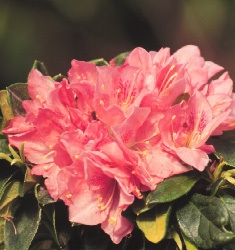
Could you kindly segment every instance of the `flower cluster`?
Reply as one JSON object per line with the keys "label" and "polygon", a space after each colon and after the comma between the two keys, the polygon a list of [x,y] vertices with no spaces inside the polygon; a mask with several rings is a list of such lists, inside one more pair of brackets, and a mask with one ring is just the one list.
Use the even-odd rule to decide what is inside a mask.
{"label": "flower cluster", "polygon": [[74,60],[66,78],[59,82],[48,76],[42,75],[36,68],[30,72],[28,79],[28,89],[31,100],[24,100],[25,116],[15,116],[8,127],[2,131],[8,136],[10,144],[18,148],[24,143],[24,151],[28,161],[33,165],[31,173],[45,177],[45,184],[53,200],[62,200],[69,208],[69,218],[71,222],[89,225],[101,224],[102,229],[109,235],[114,243],[119,243],[123,237],[132,232],[134,225],[121,214],[133,203],[135,198],[142,199],[142,192],[155,189],[158,184],[168,177],[195,169],[203,172],[209,161],[208,154],[215,151],[214,146],[205,144],[210,137],[235,128],[234,96],[232,92],[233,84],[227,72],[221,73],[219,77],[214,77],[224,69],[218,65],[203,59],[198,48],[190,45],[182,48],[170,56],[169,48],[148,52],[141,48],[134,49],[125,59],[123,65],[116,65],[114,59],[107,65],[97,66],[93,63]]}

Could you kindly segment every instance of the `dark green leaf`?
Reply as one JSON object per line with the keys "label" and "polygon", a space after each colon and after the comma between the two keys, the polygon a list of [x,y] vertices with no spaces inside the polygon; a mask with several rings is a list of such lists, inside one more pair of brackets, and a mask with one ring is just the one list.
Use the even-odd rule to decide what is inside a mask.
{"label": "dark green leaf", "polygon": [[133,212],[137,215],[138,215],[149,210],[153,208],[156,204],[146,204],[146,198],[148,194],[149,193],[144,193],[142,199],[137,199],[137,197],[131,207]]}
{"label": "dark green leaf", "polygon": [[15,83],[17,84],[13,84],[6,88],[10,105],[12,109],[15,116],[17,115],[21,115],[21,116],[25,115],[25,111],[22,105],[22,102],[25,100],[29,100],[30,98],[29,94],[28,93],[28,85],[25,83]]}
{"label": "dark green leaf", "polygon": [[46,188],[41,186],[39,184],[35,186],[35,196],[40,204],[45,205],[52,203],[54,203],[55,202],[49,194]]}
{"label": "dark green leaf", "polygon": [[41,210],[35,197],[31,195],[29,197],[29,195],[22,198],[21,203],[14,217],[13,222],[16,228],[17,232],[17,234],[16,235],[13,226],[10,222],[7,221],[5,227],[5,244],[7,249],[12,250],[28,250],[31,243],[38,229],[39,223],[41,219]]}
{"label": "dark green leaf", "polygon": [[4,249],[5,248],[4,245],[4,229],[6,220],[4,218],[0,217],[0,250]]}
{"label": "dark green leaf", "polygon": [[235,242],[235,240],[227,244],[223,245],[223,249],[221,250],[234,250]]}
{"label": "dark green leaf", "polygon": [[47,74],[48,76],[48,72],[46,67],[43,62],[42,62],[35,60],[33,66],[32,65],[32,70],[35,69],[39,70],[42,74],[46,76]]}
{"label": "dark green leaf", "polygon": [[221,199],[224,203],[225,207],[226,207],[228,212],[230,216],[229,215],[230,221],[230,225],[233,232],[235,232],[235,197],[231,196],[227,194],[223,194],[219,197],[221,197]]}
{"label": "dark green leaf", "polygon": [[[1,172],[0,177],[0,200],[1,198],[2,197],[9,182],[14,176],[18,171],[14,171],[14,168],[10,166],[6,167],[4,167],[0,165],[0,174]],[[4,162],[0,160],[0,164]]]}
{"label": "dark green leaf", "polygon": [[46,216],[46,217],[43,221],[44,224],[50,233],[50,234],[53,238],[55,243],[59,246],[61,247],[61,244],[59,240],[56,227],[55,214],[55,208],[54,204],[52,204],[50,205],[44,206],[42,211]]}
{"label": "dark green leaf", "polygon": [[225,162],[229,165],[231,166],[235,166],[235,131],[230,131],[228,132],[224,132],[224,134],[220,136],[216,137],[213,137],[208,140],[208,144],[212,144],[215,148],[216,152],[214,153],[219,160],[222,157]]}
{"label": "dark green leaf", "polygon": [[121,66],[124,62],[127,56],[130,52],[126,52],[122,53],[118,55],[114,58],[114,62],[116,66]]}
{"label": "dark green leaf", "polygon": [[174,176],[170,178],[166,179],[158,185],[156,189],[154,191],[150,192],[146,199],[146,203],[149,204],[163,203],[172,201],[186,194],[192,189],[196,182],[200,179],[200,175],[196,172],[192,171],[189,172],[184,174]]}
{"label": "dark green leaf", "polygon": [[219,180],[218,178],[214,184],[213,182],[213,185],[211,189],[210,195],[213,196],[215,196],[217,192],[219,189],[220,186],[222,186],[220,185],[224,183],[224,179],[223,178],[219,178]]}
{"label": "dark green leaf", "polygon": [[12,181],[6,184],[8,185],[5,186],[3,195],[1,196],[0,203],[0,216],[1,214],[1,209],[3,208],[10,203],[16,198],[19,196],[19,192],[20,186],[21,185],[19,181]]}
{"label": "dark green leaf", "polygon": [[181,208],[177,210],[176,214],[177,218],[180,228],[187,239],[197,246],[203,248],[208,249],[213,248],[218,246],[229,242],[235,239],[235,235],[234,233],[223,230],[223,227],[229,224],[229,214],[223,202],[219,198],[213,197],[204,196],[199,194],[195,194],[190,201]]}

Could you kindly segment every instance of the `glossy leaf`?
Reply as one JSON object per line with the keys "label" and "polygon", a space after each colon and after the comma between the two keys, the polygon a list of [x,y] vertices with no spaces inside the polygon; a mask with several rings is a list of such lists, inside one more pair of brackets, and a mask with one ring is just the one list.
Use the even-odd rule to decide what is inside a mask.
{"label": "glossy leaf", "polygon": [[177,210],[176,214],[178,223],[180,227],[180,229],[187,239],[195,245],[202,248],[208,249],[213,248],[218,246],[229,242],[235,239],[235,235],[234,233],[223,230],[223,227],[229,224],[229,214],[223,202],[219,198],[213,197],[204,196],[199,194],[195,194],[188,203],[181,208]]}
{"label": "glossy leaf", "polygon": [[223,158],[223,162],[224,160],[228,165],[233,166],[235,166],[235,131],[231,131],[227,132],[224,132],[224,134],[220,136],[216,137],[213,137],[208,140],[208,144],[212,144],[215,148],[216,152],[214,153],[218,159]]}
{"label": "glossy leaf", "polygon": [[235,197],[229,195],[225,193],[226,194],[222,194],[220,197],[228,211],[229,215],[230,225],[233,232],[235,232]]}
{"label": "glossy leaf", "polygon": [[14,229],[10,222],[6,221],[5,228],[5,244],[7,249],[18,250],[28,250],[31,243],[38,229],[39,223],[41,219],[41,211],[40,206],[39,208],[36,198],[31,195],[29,197],[29,195],[22,198],[21,203],[18,209],[15,214],[13,221],[17,231],[16,235]]}
{"label": "glossy leaf", "polygon": [[19,115],[25,115],[25,111],[22,105],[22,102],[25,100],[29,100],[30,98],[29,94],[28,93],[28,87],[26,83],[15,83],[6,88],[10,105],[13,111],[14,116]]}
{"label": "glossy leaf", "polygon": [[183,174],[174,176],[170,178],[166,179],[158,185],[156,189],[154,191],[150,192],[146,199],[146,203],[149,204],[163,203],[172,201],[179,198],[184,195],[188,193],[193,187],[195,184],[200,178],[200,177],[197,172],[191,171],[190,172]]}
{"label": "glossy leaf", "polygon": [[171,210],[171,206],[168,204],[162,204],[158,206],[147,212],[141,214],[136,218],[136,222],[138,226],[143,232],[146,238],[150,241],[154,243],[157,243],[161,241],[165,236],[167,232],[168,227],[168,223]]}

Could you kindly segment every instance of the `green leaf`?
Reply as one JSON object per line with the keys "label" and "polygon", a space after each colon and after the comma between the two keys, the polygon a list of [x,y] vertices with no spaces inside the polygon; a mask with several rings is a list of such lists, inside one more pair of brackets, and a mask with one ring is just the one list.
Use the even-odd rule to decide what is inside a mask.
{"label": "green leaf", "polygon": [[227,210],[229,214],[230,225],[233,232],[235,232],[235,197],[229,195],[225,193],[226,194],[222,194],[220,197],[224,204],[227,209]]}
{"label": "green leaf", "polygon": [[138,215],[151,209],[155,206],[157,205],[155,204],[146,204],[146,200],[147,194],[143,194],[143,198],[141,199],[137,199],[137,197],[131,207],[133,212],[137,215]]}
{"label": "green leaf", "polygon": [[213,197],[204,196],[199,194],[194,194],[190,201],[181,208],[176,211],[176,215],[177,219],[180,229],[187,239],[195,245],[202,248],[209,249],[229,242],[235,239],[235,234],[231,232],[224,230],[224,226],[229,225],[229,214],[223,202],[219,198]]}
{"label": "green leaf", "polygon": [[4,192],[2,196],[1,195],[0,204],[0,215],[2,215],[1,211],[3,207],[4,207],[11,202],[16,198],[19,196],[19,192],[20,186],[21,185],[19,181],[15,181],[13,182],[9,182],[6,186],[4,190]]}
{"label": "green leaf", "polygon": [[186,194],[192,189],[196,182],[200,179],[200,176],[197,172],[191,171],[184,174],[176,175],[170,178],[166,179],[157,186],[157,187],[154,191],[150,192],[146,199],[146,203],[149,204],[163,203],[172,201],[181,197],[182,196]]}
{"label": "green leaf", "polygon": [[22,102],[25,100],[29,100],[30,98],[29,94],[28,93],[28,85],[25,83],[15,83],[6,88],[10,105],[13,111],[14,116],[19,115],[23,116],[24,114],[25,116],[25,111],[22,105]]}
{"label": "green leaf", "polygon": [[8,101],[7,92],[6,90],[1,90],[0,93],[0,101],[1,109],[3,117],[2,125],[1,129],[4,128],[9,125],[10,121],[13,117],[14,116],[12,108],[9,103]]}
{"label": "green leaf", "polygon": [[214,153],[217,158],[219,159],[222,157],[226,164],[231,166],[235,166],[235,130],[227,132],[226,133],[225,131],[223,135],[217,137],[213,137],[208,140],[208,144],[212,144],[215,148],[216,152]]}
{"label": "green leaf", "polygon": [[[14,171],[14,169],[9,166],[7,167],[2,167],[2,169],[0,165],[0,174],[1,172],[0,177],[0,199],[1,199],[5,192],[5,190],[9,182],[14,176],[18,171]],[[0,161],[1,163],[1,159]]]}
{"label": "green leaf", "polygon": [[143,232],[145,236],[150,242],[157,243],[161,241],[165,236],[167,232],[168,227],[168,223],[171,210],[171,205],[167,204],[162,204],[160,205],[155,207],[147,212],[141,214],[136,218],[136,222],[138,226]]}
{"label": "green leaf", "polygon": [[62,78],[67,78],[63,75],[61,74],[57,74],[59,75],[55,75],[52,79],[55,81],[60,82],[64,79]]}
{"label": "green leaf", "polygon": [[52,203],[54,203],[55,202],[49,194],[46,188],[41,186],[39,184],[35,186],[35,188],[34,193],[35,191],[35,196],[40,204],[45,205]]}
{"label": "green leaf", "polygon": [[116,66],[120,66],[124,63],[127,56],[130,52],[126,52],[122,53],[118,55],[114,58],[114,62]]}
{"label": "green leaf", "polygon": [[0,250],[5,248],[3,248],[4,246],[4,229],[6,220],[4,218],[0,217]]}
{"label": "green leaf", "polygon": [[9,143],[7,138],[3,136],[0,136],[0,152],[5,154],[10,155],[10,153],[9,146],[8,148]]}
{"label": "green leaf", "polygon": [[187,239],[186,239],[184,235],[182,235],[186,248],[186,250],[198,250],[198,248],[192,243]]}
{"label": "green leaf", "polygon": [[43,62],[42,62],[35,60],[31,70],[35,69],[39,70],[42,74],[46,76],[47,74],[48,76],[48,72],[46,67]]}
{"label": "green leaf", "polygon": [[109,64],[107,61],[102,58],[98,58],[100,59],[96,59],[89,61],[95,64],[97,66],[106,66],[104,65],[108,66]]}
{"label": "green leaf", "polygon": [[178,247],[178,249],[182,250],[182,248],[183,244],[179,234],[175,231],[177,230],[170,230],[170,235],[168,235],[168,238],[170,236],[170,238],[174,239],[174,240]]}
{"label": "green leaf", "polygon": [[43,220],[43,222],[46,227],[50,233],[54,240],[57,245],[61,247],[61,244],[59,240],[56,227],[55,214],[55,208],[54,204],[52,204],[50,205],[44,206],[42,211],[43,211],[46,216],[46,219]]}
{"label": "green leaf", "polygon": [[14,228],[10,222],[6,221],[5,228],[5,241],[6,249],[17,250],[28,250],[31,243],[38,229],[41,218],[41,210],[39,206],[37,201],[33,195],[29,195],[22,198],[22,199],[19,207],[15,214],[15,216],[13,222],[16,228],[17,232],[17,234],[15,234]]}

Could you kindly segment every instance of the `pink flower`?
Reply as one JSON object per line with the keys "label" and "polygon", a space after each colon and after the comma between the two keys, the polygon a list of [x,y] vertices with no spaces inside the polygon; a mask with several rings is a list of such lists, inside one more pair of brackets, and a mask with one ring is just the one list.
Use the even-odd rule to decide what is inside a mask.
{"label": "pink flower", "polygon": [[69,209],[69,218],[71,222],[92,225],[101,224],[102,229],[110,236],[114,243],[118,243],[133,230],[133,226],[122,214],[133,202],[135,198],[142,198],[141,192],[154,190],[159,183],[173,175],[183,173],[195,168],[202,172],[209,161],[208,154],[214,152],[214,146],[205,144],[210,136],[220,134],[225,130],[235,128],[234,94],[232,92],[232,81],[226,72],[217,79],[211,80],[214,75],[223,69],[220,66],[204,60],[196,46],[189,45],[182,48],[171,55],[169,48],[148,52],[142,48],[135,48],[128,56],[122,66],[115,66],[113,59],[108,66],[96,66],[92,63],[73,60],[71,68],[68,73],[68,78],[58,82],[36,70],[31,71],[28,80],[28,87],[31,100],[23,101],[23,106],[26,112],[25,117],[17,116],[12,119],[10,126],[2,131],[8,135],[9,143],[18,148],[25,142],[25,155],[32,164],[32,174],[43,176],[49,193],[55,201],[61,198]]}
{"label": "pink flower", "polygon": [[215,117],[213,117],[213,111],[205,96],[204,96],[199,92],[195,92],[195,94],[191,97],[187,103],[178,104],[169,109],[166,113],[165,117],[159,122],[159,129],[163,145],[166,149],[178,156],[185,163],[201,171],[205,168],[209,161],[208,154],[214,152],[214,149],[212,145],[206,145],[205,143],[213,132],[228,115],[230,112],[226,112]]}
{"label": "pink flower", "polygon": [[133,225],[121,215],[122,211],[126,210],[128,206],[132,204],[135,196],[141,199],[140,186],[140,182],[132,172],[133,158],[129,159],[115,141],[109,135],[107,131],[100,122],[93,121],[84,132],[77,130],[66,132],[61,135],[60,140],[72,160],[71,165],[59,166],[53,163],[45,165],[46,164],[37,165],[32,169],[32,173],[46,177],[45,183],[50,194],[55,200],[62,199],[69,208],[69,218],[71,222],[93,225],[100,224],[104,231],[109,234],[114,243],[119,243],[123,237],[132,231]]}
{"label": "pink flower", "polygon": [[[8,134],[9,141],[12,145],[19,148],[22,142],[25,142],[25,155],[30,162],[34,165],[31,172],[36,175],[42,175],[45,179],[46,186],[50,194],[54,200],[62,199],[69,208],[70,220],[77,223],[83,223],[87,225],[93,225],[100,224],[105,232],[107,232],[115,243],[119,243],[123,237],[132,231],[133,225],[126,219],[121,214],[127,207],[133,203],[135,196],[141,198],[140,190],[142,185],[139,179],[132,173],[133,167],[138,160],[132,156],[128,156],[128,152],[121,149],[113,137],[109,135],[109,130],[99,121],[92,121],[92,114],[86,111],[88,106],[79,105],[75,95],[64,80],[60,83],[55,82],[49,78],[41,75],[38,71],[32,71],[29,77],[29,89],[33,90],[30,93],[32,100],[25,101],[23,104],[26,110],[26,117],[14,117],[9,127],[3,131]],[[45,89],[41,88],[37,88],[37,83],[47,84],[49,80],[50,87],[45,94]],[[83,113],[82,107],[83,106],[85,115]],[[77,105],[81,108],[77,110]],[[20,121],[20,126],[16,125]]]}

